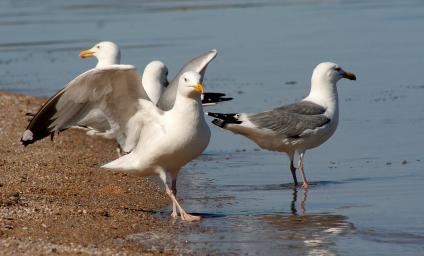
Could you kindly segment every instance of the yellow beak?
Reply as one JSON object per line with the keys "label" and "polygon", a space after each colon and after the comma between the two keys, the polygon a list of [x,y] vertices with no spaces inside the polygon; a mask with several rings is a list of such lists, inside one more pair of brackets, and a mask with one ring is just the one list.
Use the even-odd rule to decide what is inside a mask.
{"label": "yellow beak", "polygon": [[344,78],[351,80],[356,80],[356,75],[350,72],[345,72],[343,75]]}
{"label": "yellow beak", "polygon": [[94,56],[94,52],[89,50],[84,50],[86,51],[81,51],[80,54],[80,58],[82,59]]}
{"label": "yellow beak", "polygon": [[194,87],[195,91],[199,93],[203,93],[204,92],[204,88],[202,84],[200,83],[196,84]]}

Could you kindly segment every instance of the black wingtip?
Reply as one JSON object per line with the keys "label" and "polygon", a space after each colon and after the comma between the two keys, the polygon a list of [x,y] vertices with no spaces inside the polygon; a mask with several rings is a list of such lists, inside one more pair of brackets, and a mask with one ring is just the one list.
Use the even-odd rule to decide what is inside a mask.
{"label": "black wingtip", "polygon": [[220,113],[207,112],[208,115],[214,117],[218,119],[224,120],[227,123],[240,124],[243,122],[238,119],[239,115],[240,114],[234,113],[230,113],[226,114]]}
{"label": "black wingtip", "polygon": [[29,145],[34,143],[36,141],[32,140],[24,140],[22,137],[20,141],[21,143],[24,147],[25,147]]}
{"label": "black wingtip", "polygon": [[55,134],[54,132],[51,132],[45,136],[40,137],[37,133],[33,133],[31,130],[27,129],[28,130],[25,130],[20,140],[21,144],[26,147],[27,146],[49,135],[52,142]]}
{"label": "black wingtip", "polygon": [[213,124],[222,128],[224,128],[226,123],[224,120],[220,119],[214,119],[213,121],[212,119],[212,124]]}
{"label": "black wingtip", "polygon": [[30,144],[34,143],[34,135],[32,131],[28,129],[26,130],[25,130],[22,136],[20,142],[21,140],[21,142],[25,147]]}
{"label": "black wingtip", "polygon": [[215,104],[220,102],[229,101],[233,99],[232,97],[224,97],[227,95],[223,93],[221,93],[205,92],[203,95],[202,103],[205,104]]}
{"label": "black wingtip", "polygon": [[29,146],[27,145],[34,143],[31,141],[25,141],[21,139],[21,141],[20,139],[21,143],[24,147]]}

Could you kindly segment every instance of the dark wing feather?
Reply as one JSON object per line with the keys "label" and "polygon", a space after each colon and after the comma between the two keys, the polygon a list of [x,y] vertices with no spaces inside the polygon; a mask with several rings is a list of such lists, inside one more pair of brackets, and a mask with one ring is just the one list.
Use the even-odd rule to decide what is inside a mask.
{"label": "dark wing feather", "polygon": [[[56,113],[55,107],[58,101],[64,92],[64,89],[62,89],[49,99],[40,109],[33,117],[26,129],[29,130],[33,133],[32,140],[25,140],[21,139],[22,144],[25,146],[50,135],[52,136],[51,138],[53,139],[54,132],[50,129],[48,127],[52,124],[54,120],[50,118]],[[41,123],[46,124],[42,126],[38,124]]]}
{"label": "dark wing feather", "polygon": [[228,97],[224,97],[227,95],[223,93],[205,92],[202,96],[202,104],[207,105],[212,105],[217,103],[220,102],[232,100],[234,98]]}

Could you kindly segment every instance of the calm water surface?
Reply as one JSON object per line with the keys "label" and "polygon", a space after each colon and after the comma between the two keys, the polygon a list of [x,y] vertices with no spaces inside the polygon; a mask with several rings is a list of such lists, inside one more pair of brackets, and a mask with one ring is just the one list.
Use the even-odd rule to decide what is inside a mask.
{"label": "calm water surface", "polygon": [[[424,32],[424,2],[411,0],[399,1],[324,0],[296,1],[131,1],[81,1],[16,1],[2,0],[0,6],[0,90],[43,96],[50,96],[78,74],[94,65],[94,60],[80,61],[78,52],[102,40],[112,40],[122,46],[122,61],[142,68],[151,60],[158,59],[166,62],[172,74],[176,73],[181,65],[193,56],[213,48],[219,49],[219,56],[208,68],[206,85],[209,91],[224,91],[236,100],[209,109],[215,111],[260,111],[301,98],[307,94],[312,68],[321,61],[332,60],[358,75],[358,81],[339,81],[339,90],[341,114],[339,127],[332,139],[319,148],[306,152],[305,170],[312,185],[308,192],[292,190],[287,156],[281,154],[258,150],[257,146],[246,139],[212,127],[213,139],[205,154],[185,168],[179,176],[179,195],[188,211],[204,215],[204,220],[199,224],[205,231],[181,234],[178,238],[159,233],[134,234],[128,239],[136,239],[149,248],[173,248],[182,253],[296,255],[424,255],[424,207],[422,203],[424,176],[424,104],[421,99],[424,94]],[[167,216],[170,212],[166,208],[160,215]]]}

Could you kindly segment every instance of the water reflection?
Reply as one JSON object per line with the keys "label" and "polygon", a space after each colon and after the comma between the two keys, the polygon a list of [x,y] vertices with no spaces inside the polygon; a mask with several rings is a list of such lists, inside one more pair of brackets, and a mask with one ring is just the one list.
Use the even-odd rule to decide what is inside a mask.
{"label": "water reflection", "polygon": [[176,236],[174,234],[162,233],[160,231],[137,234],[126,237],[128,239],[142,243],[144,247],[159,251],[174,250],[180,253],[194,253],[200,251],[204,254],[217,254],[221,255],[236,254],[250,254],[306,255],[335,255],[337,250],[333,247],[337,238],[353,229],[353,225],[343,215],[328,213],[307,213],[306,209],[307,199],[307,192],[301,192],[294,189],[292,193],[292,199],[289,203],[291,213],[275,213],[256,215],[231,215],[213,216],[203,215],[203,219],[199,224],[187,225],[185,230]]}

